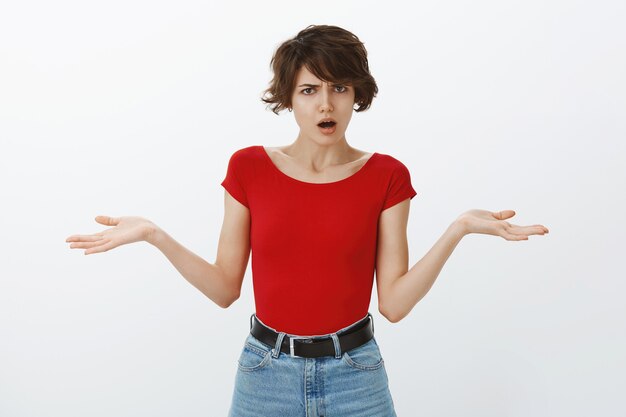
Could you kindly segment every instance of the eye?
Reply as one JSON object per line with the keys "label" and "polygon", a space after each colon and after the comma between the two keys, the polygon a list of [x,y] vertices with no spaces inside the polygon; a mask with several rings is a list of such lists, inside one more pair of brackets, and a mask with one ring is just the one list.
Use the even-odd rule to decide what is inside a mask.
{"label": "eye", "polygon": [[305,92],[308,90],[312,90],[312,88],[311,87],[301,90],[302,93],[306,95],[310,95],[310,94]]}
{"label": "eye", "polygon": [[342,89],[344,90],[338,92],[342,93],[347,91],[347,87],[339,85],[337,86],[334,87],[336,88]]}

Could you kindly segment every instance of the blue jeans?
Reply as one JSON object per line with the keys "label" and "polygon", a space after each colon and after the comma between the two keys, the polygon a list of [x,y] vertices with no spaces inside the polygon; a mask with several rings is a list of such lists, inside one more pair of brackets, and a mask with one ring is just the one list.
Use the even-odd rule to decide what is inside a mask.
{"label": "blue jeans", "polygon": [[374,320],[369,312],[366,317],[347,327],[327,335],[309,336],[313,339],[328,337],[332,338],[335,346],[335,355],[313,358],[294,357],[278,350],[286,333],[280,332],[275,346],[267,345],[248,333],[239,358],[234,390],[228,417],[396,417],[393,401],[388,386],[388,380],[382,357],[375,337],[362,345],[347,351],[341,352],[337,335],[366,320]]}

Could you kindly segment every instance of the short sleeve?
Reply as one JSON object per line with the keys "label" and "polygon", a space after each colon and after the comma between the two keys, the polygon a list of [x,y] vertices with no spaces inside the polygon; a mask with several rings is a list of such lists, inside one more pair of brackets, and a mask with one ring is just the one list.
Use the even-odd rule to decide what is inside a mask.
{"label": "short sleeve", "polygon": [[234,152],[229,160],[226,175],[221,184],[228,192],[232,197],[245,206],[249,208],[247,197],[244,186],[240,179],[242,170],[242,155],[241,151]]}
{"label": "short sleeve", "polygon": [[407,198],[411,199],[418,194],[417,193],[412,186],[411,182],[410,173],[405,165],[398,161],[396,166],[392,172],[389,182],[382,209],[384,210],[397,204],[407,199]]}

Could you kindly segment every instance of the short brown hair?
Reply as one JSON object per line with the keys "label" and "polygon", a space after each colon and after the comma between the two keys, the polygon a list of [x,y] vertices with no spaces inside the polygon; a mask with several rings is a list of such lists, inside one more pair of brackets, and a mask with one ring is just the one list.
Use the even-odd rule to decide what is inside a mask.
{"label": "short brown hair", "polygon": [[355,102],[358,106],[356,112],[367,110],[378,91],[376,83],[369,71],[367,52],[363,44],[356,35],[340,27],[327,25],[311,25],[298,33],[295,37],[284,42],[277,48],[270,62],[270,66],[274,74],[269,86],[265,91],[261,100],[267,104],[275,114],[292,106],[291,99],[295,85],[297,72],[303,65],[320,80],[337,84],[352,85],[355,90]]}

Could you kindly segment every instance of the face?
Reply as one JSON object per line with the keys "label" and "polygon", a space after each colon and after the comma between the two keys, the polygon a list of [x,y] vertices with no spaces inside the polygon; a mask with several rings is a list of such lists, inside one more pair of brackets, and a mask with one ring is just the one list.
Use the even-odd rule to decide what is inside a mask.
{"label": "face", "polygon": [[[354,88],[349,85],[342,85],[323,82],[310,72],[304,65],[299,71],[296,78],[296,86],[292,95],[292,107],[296,121],[300,128],[300,136],[304,136],[321,144],[331,144],[343,139],[352,115],[355,96]],[[323,127],[317,126],[321,121],[330,117],[335,123],[332,127]]]}

